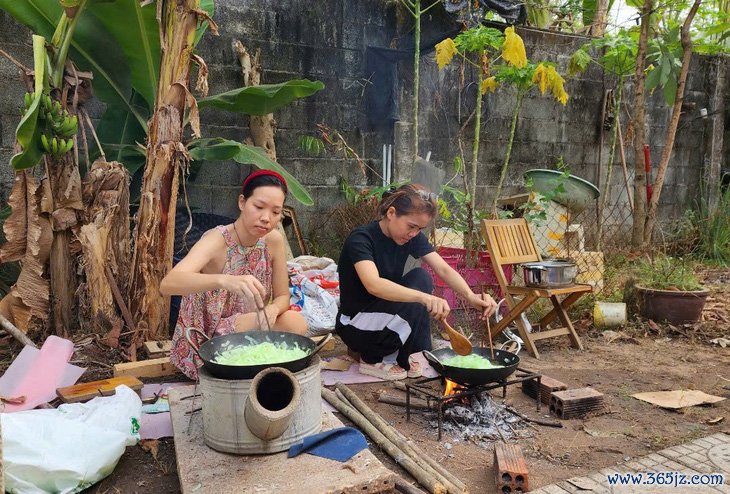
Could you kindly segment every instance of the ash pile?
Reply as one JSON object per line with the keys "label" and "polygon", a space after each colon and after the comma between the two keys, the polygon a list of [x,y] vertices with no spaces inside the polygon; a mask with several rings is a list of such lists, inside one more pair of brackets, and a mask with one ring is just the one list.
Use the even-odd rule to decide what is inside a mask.
{"label": "ash pile", "polygon": [[[482,393],[469,398],[470,404],[459,403],[446,407],[443,414],[443,431],[457,440],[470,441],[482,447],[490,447],[492,442],[496,440],[514,440],[533,436],[528,424],[522,419],[506,410],[504,406],[498,403],[487,393]],[[438,425],[436,420],[432,420],[431,424],[435,429]]]}

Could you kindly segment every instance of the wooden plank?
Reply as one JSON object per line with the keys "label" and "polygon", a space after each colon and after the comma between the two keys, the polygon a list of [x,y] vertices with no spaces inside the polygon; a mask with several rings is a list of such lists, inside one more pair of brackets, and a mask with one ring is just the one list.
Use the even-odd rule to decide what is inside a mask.
{"label": "wooden plank", "polygon": [[161,341],[147,341],[144,343],[144,347],[147,354],[150,358],[157,358],[166,356],[170,353],[172,346],[172,340],[163,340]]}
{"label": "wooden plank", "polygon": [[[350,494],[373,494],[393,492],[396,475],[388,469],[366,448],[345,463],[346,464],[308,454],[302,454],[293,458],[287,458],[287,452],[265,455],[236,455],[217,452],[204,444],[201,413],[185,414],[191,410],[191,402],[195,401],[196,408],[201,406],[199,397],[190,399],[194,391],[194,385],[173,388],[169,390],[169,398],[180,487],[183,494],[202,493],[231,494],[292,494],[315,493]],[[322,431],[343,426],[342,422],[329,412],[322,412]]]}
{"label": "wooden plank", "polygon": [[82,383],[70,386],[59,388],[56,391],[59,398],[66,403],[74,403],[89,400],[98,396],[110,396],[115,394],[115,388],[120,385],[125,385],[136,391],[141,390],[144,384],[134,376],[121,376],[108,379]]}
{"label": "wooden plank", "polygon": [[160,358],[115,364],[114,367],[114,376],[155,377],[159,377],[172,375],[176,373],[177,369],[170,361],[169,357],[162,357]]}
{"label": "wooden plank", "polygon": [[[322,351],[326,352],[334,350],[336,346],[335,338],[333,337],[325,344],[321,351]],[[311,339],[316,343],[314,344],[319,344],[326,336],[327,335],[324,335],[320,336],[312,336]]]}

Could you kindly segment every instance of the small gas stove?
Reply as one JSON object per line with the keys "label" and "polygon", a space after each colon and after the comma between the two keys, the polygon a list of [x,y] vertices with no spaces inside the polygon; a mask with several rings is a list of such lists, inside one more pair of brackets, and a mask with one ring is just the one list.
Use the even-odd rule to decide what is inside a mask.
{"label": "small gas stove", "polygon": [[[480,385],[463,385],[456,383],[456,390],[453,394],[444,395],[446,379],[442,377],[426,378],[405,384],[406,388],[406,407],[407,421],[410,421],[410,415],[411,409],[410,404],[411,392],[423,396],[429,406],[436,406],[438,417],[438,441],[442,438],[443,416],[444,408],[459,402],[463,398],[471,397],[498,388],[502,388],[502,398],[506,397],[507,386],[533,380],[536,389],[540,389],[541,379],[541,374],[517,367],[516,372],[504,381]],[[540,401],[538,392],[536,402],[536,410],[540,411]]]}

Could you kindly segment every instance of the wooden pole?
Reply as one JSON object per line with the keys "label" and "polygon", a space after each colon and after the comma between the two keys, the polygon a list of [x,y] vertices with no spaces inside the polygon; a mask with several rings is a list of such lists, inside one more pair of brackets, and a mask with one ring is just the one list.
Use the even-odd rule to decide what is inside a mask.
{"label": "wooden pole", "polygon": [[634,209],[634,203],[632,191],[629,182],[628,171],[626,162],[624,145],[620,121],[620,117],[617,121],[617,125],[618,139],[624,181],[632,213]]}
{"label": "wooden pole", "polygon": [[423,491],[409,483],[404,479],[402,477],[398,476],[395,481],[395,485],[398,492],[402,494],[423,494]]}
{"label": "wooden pole", "polygon": [[17,340],[21,343],[25,345],[30,346],[34,348],[38,348],[30,338],[23,332],[14,325],[7,319],[2,315],[0,315],[0,326],[13,336]]}
{"label": "wooden pole", "polygon": [[401,435],[381,417],[371,409],[351,390],[343,384],[338,383],[335,388],[344,395],[346,399],[384,435],[406,454],[411,458],[417,461],[426,462],[421,466],[428,472],[435,476],[447,488],[449,493],[461,493],[466,494],[468,491],[463,483],[442,467],[432,460],[429,455],[421,450],[417,450],[413,444],[409,443],[405,437]]}
{"label": "wooden pole", "polygon": [[[380,392],[378,395],[378,401],[382,403],[404,407],[406,407],[406,400],[400,396],[396,396],[390,395],[385,392]],[[433,407],[428,405],[428,403],[424,400],[417,399],[411,398],[410,405],[411,409],[428,410],[433,410]]]}
{"label": "wooden pole", "polygon": [[447,491],[443,484],[437,480],[434,476],[426,472],[420,465],[401,450],[383,434],[359,412],[339,398],[334,392],[323,387],[321,391],[323,397],[333,406],[367,434],[373,441],[395,461],[407,471],[423,486],[432,494],[446,494]]}

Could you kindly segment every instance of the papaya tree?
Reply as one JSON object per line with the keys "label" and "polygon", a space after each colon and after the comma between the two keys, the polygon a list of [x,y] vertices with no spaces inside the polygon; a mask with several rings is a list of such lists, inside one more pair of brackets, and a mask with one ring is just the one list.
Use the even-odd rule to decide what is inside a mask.
{"label": "papaya tree", "polygon": [[[477,67],[478,87],[476,104],[475,127],[472,152],[471,181],[472,211],[474,206],[481,125],[481,110],[483,95],[501,87],[515,96],[515,104],[512,115],[509,136],[497,186],[491,208],[492,215],[496,216],[497,201],[500,195],[508,170],[516,129],[517,119],[525,96],[534,88],[538,88],[543,96],[548,88],[556,100],[565,105],[568,99],[568,95],[564,88],[564,80],[558,73],[553,64],[546,62],[530,62],[527,58],[524,43],[512,26],[506,28],[504,34],[495,29],[479,26],[459,34],[454,40],[446,39],[437,46],[437,60],[440,68],[446,65],[454,54],[459,53],[470,63]],[[477,63],[468,59],[467,54],[476,54]],[[490,54],[493,52],[500,54],[490,61]],[[444,50],[452,56],[443,56]]]}

